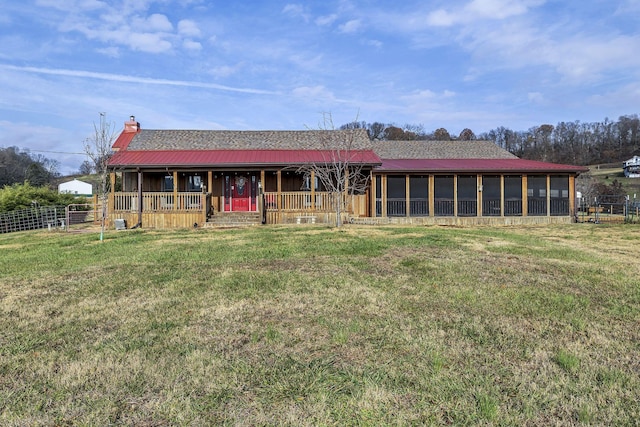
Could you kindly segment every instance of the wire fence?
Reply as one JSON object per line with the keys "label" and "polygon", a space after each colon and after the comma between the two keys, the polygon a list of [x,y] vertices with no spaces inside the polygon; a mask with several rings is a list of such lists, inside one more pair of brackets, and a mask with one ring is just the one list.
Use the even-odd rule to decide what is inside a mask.
{"label": "wire fence", "polygon": [[74,204],[66,206],[48,206],[34,207],[27,209],[13,211],[4,213],[0,213],[0,234],[5,233],[40,229],[57,230],[69,230],[70,226],[81,224],[94,223],[99,220],[99,215],[96,215],[96,211],[93,204]]}
{"label": "wire fence", "polygon": [[640,222],[640,202],[627,196],[617,196],[603,195],[590,198],[578,199],[576,217],[577,222],[608,223],[636,223]]}

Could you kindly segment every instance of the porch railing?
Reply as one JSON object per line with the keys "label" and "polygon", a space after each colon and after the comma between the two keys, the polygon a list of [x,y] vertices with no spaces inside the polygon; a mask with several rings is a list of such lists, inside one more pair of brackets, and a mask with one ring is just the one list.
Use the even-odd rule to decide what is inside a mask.
{"label": "porch railing", "polygon": [[[142,207],[144,212],[183,211],[201,211],[206,202],[206,194],[199,192],[180,192],[176,195],[171,192],[142,192]],[[139,196],[137,192],[120,192],[114,194],[114,211],[125,211],[136,212],[139,208]]]}
{"label": "porch railing", "polygon": [[279,194],[280,198],[280,203],[278,206],[278,193],[274,192],[265,192],[265,209],[268,211],[276,211],[280,205],[280,211],[307,211],[314,210],[320,212],[330,212],[335,210],[332,199],[333,197],[332,193],[326,192],[315,192],[315,198],[312,197],[311,193],[305,192],[282,192]]}

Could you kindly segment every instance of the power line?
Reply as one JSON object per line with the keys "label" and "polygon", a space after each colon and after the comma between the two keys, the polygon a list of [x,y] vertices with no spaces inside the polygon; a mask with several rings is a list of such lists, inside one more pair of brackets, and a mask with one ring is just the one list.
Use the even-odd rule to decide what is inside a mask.
{"label": "power line", "polygon": [[61,154],[67,154],[82,155],[86,155],[86,153],[72,152],[53,151],[41,150],[29,150],[27,151],[34,152],[50,153]]}

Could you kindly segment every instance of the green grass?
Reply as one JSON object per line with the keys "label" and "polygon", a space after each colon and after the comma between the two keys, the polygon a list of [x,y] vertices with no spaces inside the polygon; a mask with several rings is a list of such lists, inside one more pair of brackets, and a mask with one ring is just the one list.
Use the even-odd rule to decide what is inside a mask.
{"label": "green grass", "polygon": [[253,229],[108,232],[101,244],[97,234],[31,232],[0,235],[0,425],[444,425],[636,425],[640,415],[640,265],[637,260],[640,231],[636,226],[575,224],[545,227],[344,227],[338,230],[319,227],[262,227]]}

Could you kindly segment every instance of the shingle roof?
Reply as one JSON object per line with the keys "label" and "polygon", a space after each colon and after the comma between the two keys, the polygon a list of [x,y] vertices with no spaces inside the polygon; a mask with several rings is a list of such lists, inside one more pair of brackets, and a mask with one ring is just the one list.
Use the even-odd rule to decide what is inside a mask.
{"label": "shingle roof", "polygon": [[351,143],[351,149],[370,149],[372,144],[364,129],[327,131],[319,130],[293,131],[238,131],[216,130],[149,130],[143,129],[138,132],[129,143],[127,149],[132,150],[217,150],[224,149],[247,150],[288,150],[344,148],[345,142]]}
{"label": "shingle roof", "polygon": [[375,170],[386,172],[397,172],[450,173],[485,173],[489,172],[498,173],[577,173],[587,171],[585,167],[528,160],[516,158],[490,159],[384,159],[381,166]]}
{"label": "shingle roof", "polygon": [[514,159],[518,157],[501,148],[491,141],[376,141],[373,146],[374,151],[383,159]]}
{"label": "shingle roof", "polygon": [[360,161],[372,166],[381,165],[375,170],[391,172],[488,172],[580,172],[586,169],[581,167],[523,160],[488,141],[370,141],[364,129],[351,130],[259,131],[193,130],[138,130],[134,132],[123,132],[112,146],[116,152],[108,164],[115,167],[172,166],[196,167],[205,166],[282,166],[322,161],[331,150],[345,149],[345,144],[349,144],[353,154]]}

